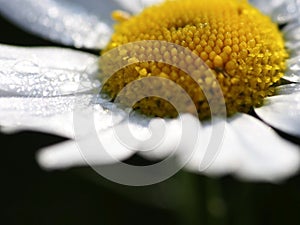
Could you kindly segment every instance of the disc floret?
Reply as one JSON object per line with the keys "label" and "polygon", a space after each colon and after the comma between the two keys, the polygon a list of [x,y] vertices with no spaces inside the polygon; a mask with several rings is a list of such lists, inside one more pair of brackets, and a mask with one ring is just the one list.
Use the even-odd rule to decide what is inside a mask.
{"label": "disc floret", "polygon": [[[285,62],[288,56],[282,36],[276,24],[272,23],[270,19],[245,1],[235,0],[224,1],[216,0],[184,0],[172,0],[148,8],[138,15],[119,20],[115,27],[115,32],[103,53],[127,43],[145,40],[160,40],[177,44],[189,49],[203,60],[215,75],[224,95],[227,111],[229,115],[239,112],[248,112],[252,107],[261,105],[265,97],[272,94],[272,87],[283,75],[286,66]],[[132,81],[151,76],[164,77],[183,87],[191,97],[197,109],[199,118],[208,118],[210,113],[206,98],[202,90],[186,74],[175,67],[157,62],[137,62],[122,69],[108,79],[102,89],[113,98],[117,96],[120,90]],[[174,109],[169,103],[159,98],[150,97],[137,102],[134,107],[149,115],[158,116],[176,116]],[[146,54],[154,54],[156,50],[167,57],[173,57],[185,64],[191,63],[188,58],[181,59],[175,49],[171,50],[152,48]],[[208,88],[213,83],[199,72],[198,77]],[[106,65],[101,65],[102,71],[100,75],[101,80],[106,80]],[[141,54],[145,54],[143,49],[135,49]],[[122,60],[134,60],[134,59],[122,56]],[[128,96],[135,94],[129,91]],[[162,84],[160,89],[166,88]]]}

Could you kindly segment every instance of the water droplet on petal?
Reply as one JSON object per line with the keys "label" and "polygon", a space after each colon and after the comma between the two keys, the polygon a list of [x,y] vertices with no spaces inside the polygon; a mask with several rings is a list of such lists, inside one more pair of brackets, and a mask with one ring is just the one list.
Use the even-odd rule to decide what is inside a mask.
{"label": "water droplet on petal", "polygon": [[39,65],[36,63],[32,61],[26,60],[23,60],[16,62],[14,66],[13,65],[13,69],[16,73],[16,75],[23,76],[27,76],[37,74],[39,74],[40,70]]}

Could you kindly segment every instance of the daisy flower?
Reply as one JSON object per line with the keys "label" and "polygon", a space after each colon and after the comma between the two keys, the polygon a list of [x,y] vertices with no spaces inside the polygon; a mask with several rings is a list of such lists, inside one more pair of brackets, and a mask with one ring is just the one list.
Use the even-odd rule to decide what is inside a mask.
{"label": "daisy flower", "polygon": [[[72,3],[65,1],[1,0],[0,10],[3,15],[30,32],[65,45],[83,49],[103,49],[101,58],[87,52],[65,48],[16,47],[0,44],[0,123],[2,132],[14,132],[22,130],[33,130],[50,133],[70,138],[69,141],[42,149],[38,152],[37,159],[41,166],[47,169],[59,169],[87,165],[95,166],[106,165],[97,171],[102,175],[119,183],[138,185],[150,184],[166,179],[183,167],[192,171],[210,175],[232,174],[243,179],[271,181],[277,181],[297,173],[300,163],[300,148],[279,136],[271,127],[275,128],[296,137],[300,137],[300,47],[299,42],[300,24],[299,20],[300,6],[299,1],[276,0],[271,2],[253,0],[249,2],[234,0],[223,2],[212,1],[180,0],[162,2],[157,0],[123,1],[85,1],[77,0]],[[149,91],[149,85],[131,86],[127,84],[150,77],[159,77],[163,82],[150,81],[151,85],[175,105],[183,99],[168,85],[170,80],[180,86],[190,96],[179,108],[180,117],[170,103],[154,97],[155,93],[130,105],[143,113],[130,112],[122,107],[124,103],[116,101],[121,92],[127,101],[133,102],[132,96],[136,97],[136,88]],[[169,159],[162,161],[147,169],[127,167],[121,162],[136,153],[152,160]],[[179,58],[178,64],[166,65],[152,57],[158,51],[165,60]],[[113,29],[114,22],[109,17],[114,9],[121,9],[125,11],[114,11],[112,16],[117,22]],[[147,39],[146,46],[134,45]],[[144,57],[142,63],[133,53]],[[175,67],[188,68],[183,73]],[[190,65],[196,65],[197,70],[190,70]],[[100,89],[105,93],[106,97],[98,93]],[[196,72],[191,76],[187,76],[187,72]],[[209,115],[213,115],[211,120],[205,120]],[[23,5],[23,10],[17,9]]]}

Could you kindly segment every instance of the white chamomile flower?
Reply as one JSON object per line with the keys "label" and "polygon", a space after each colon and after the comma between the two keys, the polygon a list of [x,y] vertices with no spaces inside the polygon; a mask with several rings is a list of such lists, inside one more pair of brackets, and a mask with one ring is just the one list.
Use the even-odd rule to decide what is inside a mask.
{"label": "white chamomile flower", "polygon": [[[49,169],[60,169],[86,165],[110,165],[126,159],[136,153],[150,159],[162,159],[174,153],[178,164],[192,171],[212,175],[233,174],[243,179],[277,181],[297,173],[300,163],[300,148],[279,136],[270,126],[300,138],[300,61],[300,4],[298,0],[249,1],[268,16],[263,15],[245,1],[233,0],[222,2],[215,1],[177,0],[173,1],[151,0],[128,1],[118,0],[76,0],[72,2],[65,0],[0,0],[0,13],[23,28],[40,36],[65,45],[85,49],[103,49],[104,60],[99,63],[99,56],[66,48],[17,47],[0,44],[0,127],[2,132],[14,132],[22,130],[34,130],[68,137],[69,141],[44,148],[39,151],[37,159],[42,167]],[[186,105],[181,112],[195,112],[200,119],[185,113],[178,118],[158,119],[136,113],[130,114],[119,105],[97,93],[101,89],[113,99],[117,99],[120,90],[130,82],[151,77],[171,80],[182,87],[191,97],[194,106]],[[159,52],[167,62],[172,59],[178,62],[179,67],[203,66],[208,70],[194,73],[201,87],[207,87],[203,92],[198,90],[194,83],[172,66],[164,66],[159,62],[140,62],[133,56],[129,56],[130,49],[121,49],[124,44],[148,39],[152,47],[144,46],[137,51],[147,59]],[[171,105],[154,98],[152,93],[134,106],[144,113],[157,116],[176,116]],[[213,113],[209,108],[216,100],[227,106],[228,118],[219,117],[212,123],[202,119]],[[167,41],[183,47],[198,57],[198,61],[192,57],[182,54],[183,50],[155,43],[150,40]],[[176,92],[166,88],[167,81],[156,84],[154,79],[153,86],[170,93],[166,98],[176,103]],[[137,86],[133,86],[122,93],[129,102]],[[121,69],[108,79],[104,75],[114,67]],[[113,13],[113,18],[119,22],[113,29],[114,21],[109,17],[115,9],[127,10]],[[224,97],[223,102],[216,93],[218,87]],[[252,108],[260,120],[249,114]],[[96,151],[100,144],[105,151]],[[109,54],[120,47],[117,54]],[[274,22],[281,26],[280,32]],[[143,10],[152,4],[156,6]],[[126,67],[119,66],[126,61]],[[147,84],[143,89],[149,91]]]}

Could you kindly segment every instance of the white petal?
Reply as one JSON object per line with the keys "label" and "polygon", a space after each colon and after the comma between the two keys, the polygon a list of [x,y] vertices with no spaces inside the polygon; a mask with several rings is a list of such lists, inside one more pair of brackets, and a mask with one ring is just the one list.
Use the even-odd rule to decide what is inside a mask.
{"label": "white petal", "polygon": [[[141,155],[149,159],[159,160],[167,157],[174,153],[179,145],[182,134],[181,133],[180,124],[180,120],[177,119],[171,120],[153,119],[149,125],[149,130],[147,126],[147,129],[148,133],[159,135],[159,140],[154,141],[151,143],[147,142],[147,144],[145,147],[144,145],[139,148],[144,150],[140,152]],[[144,133],[139,131],[139,136]]]}
{"label": "white petal", "polygon": [[275,8],[276,8],[284,2],[286,0],[274,0],[270,1],[266,0],[250,0],[248,1],[259,9],[264,13],[270,15]]}
{"label": "white petal", "polygon": [[[61,48],[28,48],[14,47],[0,44],[0,90],[11,96],[18,96],[43,97],[67,95],[77,93],[91,91],[100,86],[99,81],[95,79],[97,72],[97,57],[87,53]],[[0,97],[3,96],[1,92]]]}
{"label": "white petal", "polygon": [[15,115],[10,115],[10,118],[5,121],[5,117],[3,118],[0,114],[0,122],[2,127],[0,127],[0,132],[9,134],[13,134],[17,132],[25,130],[28,131],[37,131],[52,134],[69,138],[72,138],[74,135],[72,124],[72,118],[73,118],[71,113],[67,113],[65,114],[59,115],[46,118],[23,117],[21,120],[15,120]]}
{"label": "white petal", "polygon": [[292,84],[286,85],[278,87],[279,95],[273,96],[266,99],[264,106],[255,109],[255,111],[259,117],[272,126],[289,134],[300,137],[300,84]]}
{"label": "white petal", "polygon": [[156,160],[165,158],[175,155],[173,154],[181,155],[181,162],[184,163],[183,161],[189,159],[194,150],[192,146],[186,147],[189,142],[191,145],[196,144],[200,131],[202,127],[198,119],[188,114],[185,114],[176,119],[152,119],[147,128],[148,128],[152,134],[156,134],[157,136],[149,138],[146,145],[142,141],[140,148],[143,152],[138,152],[142,155],[147,158]]}
{"label": "white petal", "polygon": [[[183,142],[179,141],[179,143],[176,135],[166,136],[169,141],[163,141],[161,147],[156,147],[143,154],[148,156],[153,153],[155,157],[166,157],[166,154],[174,154],[174,148],[177,149],[176,153],[180,158],[181,163],[185,163],[192,155],[195,145],[197,151],[187,166],[188,169],[211,175],[216,175],[232,173],[244,179],[270,181],[274,182],[285,178],[295,173],[298,169],[300,161],[300,148],[282,139],[270,128],[251,116],[245,115],[239,115],[226,124],[226,132],[224,136],[218,134],[216,137],[222,140],[210,139],[212,132],[212,126],[205,125],[202,129],[200,124],[190,117],[184,117],[184,124],[190,121],[189,126],[195,124],[190,132],[183,132],[185,137]],[[100,165],[108,163],[116,163],[128,157],[138,150],[145,150],[145,146],[143,147],[144,140],[139,138],[145,138],[144,134],[139,134],[140,128],[136,134],[139,137],[136,141],[123,142],[123,137],[118,132],[123,130],[124,124],[129,122],[124,121],[120,124],[102,131],[98,131],[96,126],[94,130],[88,124],[86,128],[91,132],[87,136],[83,136],[70,144],[61,144],[54,148],[49,148],[41,151],[38,157],[40,164],[47,169],[52,169],[65,168],[82,165]],[[209,148],[213,155],[208,158],[211,162],[210,167],[203,171],[201,167],[203,160],[207,160],[206,155],[211,153],[205,152],[211,140],[211,143],[220,142],[224,141],[219,151],[213,148]],[[167,134],[168,134],[168,125],[172,128],[178,127],[177,120],[165,122]],[[176,129],[173,133],[178,133]],[[134,127],[140,126],[136,124]],[[154,127],[151,131],[155,131]]]}
{"label": "white petal", "polygon": [[244,114],[238,119],[232,121],[231,124],[241,144],[242,148],[237,149],[243,152],[240,153],[241,167],[235,172],[239,177],[247,179],[274,181],[280,180],[295,174],[298,171],[300,163],[300,147],[285,140],[278,135],[269,127],[260,121],[248,115]]}
{"label": "white petal", "polygon": [[[300,82],[300,55],[297,56],[288,60],[287,61],[287,69],[283,77],[285,79],[292,82]],[[300,48],[300,45],[298,41],[299,46]]]}
{"label": "white petal", "polygon": [[82,165],[86,164],[79,150],[76,142],[72,140],[73,141],[68,141],[48,147],[41,149],[38,153],[36,157],[38,162],[42,168],[46,169],[63,168],[68,168],[75,165]]}
{"label": "white petal", "polygon": [[[181,143],[175,140],[169,135],[165,136],[164,134],[170,132],[172,135],[172,131],[170,128],[181,128],[178,126],[179,120],[167,120],[166,124],[162,124],[162,119],[147,120],[151,122],[147,125],[142,121],[135,123],[131,120],[126,120],[110,128],[99,131],[97,126],[94,127],[94,121],[87,117],[75,122],[75,129],[83,129],[88,131],[82,132],[88,135],[76,138],[76,142],[70,142],[67,144],[62,144],[44,149],[39,153],[38,158],[40,165],[48,169],[54,169],[65,168],[82,165],[86,165],[95,166],[110,163],[117,163],[121,160],[125,159],[136,152],[144,153],[145,155],[154,154],[154,157],[165,155],[166,151],[174,150],[173,148],[178,147],[187,154],[192,153],[193,148],[187,144],[190,143],[192,144],[196,142],[197,131],[199,120],[189,115],[183,115],[180,122],[185,126],[185,135],[180,135],[179,139]],[[158,136],[161,137],[161,125],[165,125],[169,128],[165,129],[168,132],[163,132],[163,141],[158,140],[156,135],[152,136],[145,135],[144,128],[151,132],[158,132]],[[189,150],[179,146],[187,141],[189,142],[184,144],[185,147],[191,147]],[[190,156],[183,156],[183,151],[181,154],[185,161]],[[127,125],[134,130],[128,131],[126,127]],[[133,136],[133,137],[128,136],[126,132],[130,132]]]}
{"label": "white petal", "polygon": [[300,54],[300,42],[298,41],[294,41],[292,42],[285,42],[285,44],[290,54],[290,58],[298,57]]}
{"label": "white petal", "polygon": [[[219,126],[222,125],[224,130],[217,135],[212,136],[213,132],[213,126],[209,123],[205,123],[200,131],[199,136],[199,140],[197,144],[195,153],[191,159],[186,166],[187,169],[197,172],[204,173],[211,175],[221,175],[235,172],[240,164],[238,155],[236,153],[236,149],[234,143],[231,143],[231,131],[228,127],[230,126],[226,121],[224,125],[220,123]],[[217,142],[220,144],[216,146],[209,146],[209,143],[213,142]],[[207,155],[211,155],[211,157],[207,158]]]}
{"label": "white petal", "polygon": [[[116,111],[113,116],[114,109],[107,113],[103,112],[99,114],[99,109],[96,111],[86,109],[81,112],[79,111],[74,112],[74,121],[75,141],[72,141],[43,149],[38,153],[38,160],[41,166],[48,169],[60,169],[85,165],[95,166],[99,165],[117,163],[129,157],[135,153],[137,146],[135,142],[125,143],[120,139],[120,133],[118,133],[128,121],[124,120],[124,117]],[[84,116],[80,115],[83,111]]]}
{"label": "white petal", "polygon": [[299,94],[300,92],[300,84],[288,84],[286,85],[282,85],[277,87],[276,90],[276,95],[282,95]]}
{"label": "white petal", "polygon": [[0,125],[2,126],[1,130],[4,132],[13,132],[21,130],[32,130],[45,132],[72,138],[76,135],[77,138],[84,136],[91,131],[80,128],[74,130],[74,123],[80,125],[85,124],[87,118],[92,121],[98,132],[100,132],[114,126],[124,120],[125,115],[111,103],[107,102],[99,97],[91,95],[79,95],[77,96],[51,97],[47,98],[34,98],[12,97],[6,97],[0,98]]}
{"label": "white petal", "polygon": [[45,169],[66,169],[71,167],[82,166],[104,165],[119,162],[131,156],[134,153],[119,145],[113,145],[117,143],[115,139],[111,138],[111,133],[103,133],[103,136],[102,143],[109,152],[103,152],[101,148],[99,148],[99,143],[95,142],[95,140],[88,137],[84,139],[75,141],[73,140],[62,143],[45,148],[40,150],[37,155],[37,160],[41,167]]}
{"label": "white petal", "polygon": [[[223,144],[215,160],[208,169],[204,171],[204,173],[211,174],[217,174],[232,173],[243,179],[252,180],[261,180],[274,182],[283,179],[296,173],[299,168],[300,162],[300,151],[299,147],[288,142],[281,138],[270,128],[255,118],[245,114],[242,114],[232,119],[226,126],[226,132],[223,138]],[[199,166],[202,162],[203,154],[203,149],[194,156],[198,159],[193,159],[188,166],[189,169],[199,171]]]}
{"label": "white petal", "polygon": [[0,98],[0,124],[3,128],[0,130],[8,132],[13,132],[21,130],[27,130],[40,131],[63,136],[68,137],[74,137],[73,124],[73,108],[79,101],[83,108],[89,105],[92,98],[91,96],[82,96],[78,97],[70,96],[65,97],[38,98],[10,97],[4,97]]}
{"label": "white petal", "polygon": [[123,7],[130,12],[135,13],[137,13],[143,10],[145,7],[162,2],[164,1],[162,0],[129,0],[131,1],[125,0],[114,0],[117,2]]}
{"label": "white petal", "polygon": [[292,23],[291,23],[282,29],[283,35],[284,33],[285,40],[289,41],[292,40],[300,40],[300,21],[298,20],[297,20]]}
{"label": "white petal", "polygon": [[288,0],[290,1],[285,1],[277,7],[276,7],[272,13],[272,17],[274,22],[281,24],[284,24],[289,22],[295,19],[299,18],[300,12],[300,1],[298,0]]}
{"label": "white petal", "polygon": [[76,47],[92,48],[99,49],[104,47],[107,43],[112,33],[111,26],[112,22],[109,15],[111,7],[111,4],[108,2],[100,4],[96,4],[98,7],[93,9],[93,5],[95,7],[95,0],[90,3],[78,0],[74,3],[66,0],[8,0],[10,1],[0,0],[0,13],[5,16],[15,23],[31,32],[38,34],[45,38],[67,45],[72,45]]}

